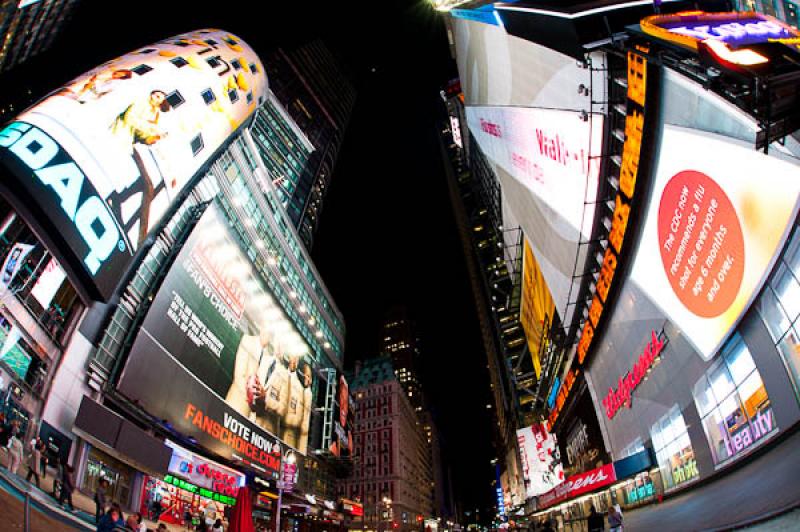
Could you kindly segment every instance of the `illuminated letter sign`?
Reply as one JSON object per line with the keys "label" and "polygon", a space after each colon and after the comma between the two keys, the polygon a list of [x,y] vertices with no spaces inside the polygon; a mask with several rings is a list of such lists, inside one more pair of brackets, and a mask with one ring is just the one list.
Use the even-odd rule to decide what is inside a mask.
{"label": "illuminated letter sign", "polygon": [[[745,47],[749,45],[770,42],[778,42],[791,46],[797,46],[795,40],[800,34],[796,29],[770,16],[752,12],[737,12],[707,13],[697,11],[647,17],[641,21],[641,27],[644,32],[661,39],[698,51],[702,48],[707,48],[722,63],[750,66],[769,62],[767,58]],[[732,50],[729,46],[733,46],[737,50]]]}
{"label": "illuminated letter sign", "polygon": [[607,417],[611,420],[622,406],[626,406],[631,407],[632,393],[636,389],[647,374],[655,361],[660,355],[667,342],[662,332],[658,336],[655,331],[651,331],[651,340],[647,345],[632,369],[623,377],[619,378],[617,390],[610,388],[607,396],[602,402],[605,408]]}
{"label": "illuminated letter sign", "polygon": [[[628,86],[627,94],[628,104],[625,122],[625,138],[619,172],[619,188],[615,200],[615,205],[608,236],[609,245],[603,255],[599,275],[595,284],[595,294],[589,301],[586,311],[587,318],[579,335],[574,365],[583,365],[593,343],[595,332],[603,316],[607,313],[608,295],[613,283],[628,226],[638,177],[644,127],[644,108],[646,101],[647,77],[647,61],[645,57],[635,52],[628,52],[627,82]],[[548,419],[551,429],[558,418],[571,389],[577,370],[573,370],[562,385]]]}
{"label": "illuminated letter sign", "polygon": [[[121,233],[110,210],[83,172],[67,153],[49,136],[41,130],[27,123],[13,122],[0,132],[0,147],[5,148],[16,157],[21,168],[29,176],[31,189],[40,201],[46,213],[51,215],[69,243],[79,255],[85,268],[93,277],[99,274],[102,268],[116,250],[125,251],[127,247],[121,237]],[[64,219],[48,208],[50,205],[57,206],[68,224],[59,223]]]}

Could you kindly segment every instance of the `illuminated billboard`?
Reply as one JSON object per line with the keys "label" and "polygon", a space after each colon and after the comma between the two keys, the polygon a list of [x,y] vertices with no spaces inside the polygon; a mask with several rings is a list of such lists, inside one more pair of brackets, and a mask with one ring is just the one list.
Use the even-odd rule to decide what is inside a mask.
{"label": "illuminated billboard", "polygon": [[555,308],[552,296],[526,238],[524,239],[523,274],[521,293],[521,302],[520,321],[526,335],[528,347],[532,358],[537,379],[541,373],[541,363],[539,354],[543,339],[547,341],[549,330],[555,314]]}
{"label": "illuminated billboard", "polygon": [[554,435],[549,433],[545,424],[535,424],[516,431],[526,491],[528,498],[540,495],[552,489],[564,481],[564,474],[557,443]]}
{"label": "illuminated billboard", "polygon": [[280,448],[272,435],[305,454],[313,400],[314,374],[310,349],[281,308],[265,288],[216,207],[212,205],[203,215],[170,269],[148,311],[118,383],[118,390],[153,415],[220,455],[241,460],[270,471],[276,471]]}
{"label": "illuminated billboard", "polygon": [[[573,58],[527,40],[508,35],[503,27],[457,17],[451,18],[458,70],[466,105],[509,105],[590,112],[592,99],[596,102],[605,102],[606,83],[603,70],[605,59],[603,54],[595,53],[588,54],[595,69],[585,68]],[[589,86],[595,91],[593,95],[588,94]],[[583,91],[578,90],[580,86],[585,87]]]}
{"label": "illuminated billboard", "polygon": [[139,246],[187,185],[232,133],[249,118],[264,97],[267,83],[262,64],[252,49],[235,36],[220,30],[201,30],[170,38],[107,62],[72,81],[17,117],[0,135],[0,158],[18,183],[7,188],[20,204],[30,205],[43,228],[58,228],[50,236],[71,251],[61,250],[91,280],[90,289],[105,298],[109,297]]}
{"label": "illuminated billboard", "polygon": [[334,389],[335,396],[332,401],[327,402],[333,405],[332,420],[332,431],[330,440],[323,442],[323,446],[327,448],[334,456],[341,457],[348,457],[352,455],[353,449],[353,400],[349,391],[349,386],[343,374],[338,373],[337,381],[337,385]]}
{"label": "illuminated billboard", "polygon": [[525,233],[558,310],[563,312],[564,321],[569,321],[572,306],[568,306],[570,293],[576,293],[575,264],[582,264],[584,251],[578,243],[591,237],[602,149],[603,116],[590,114],[584,121],[579,113],[546,109],[473,106],[465,108],[470,131],[498,177],[503,191],[504,211],[511,211]]}
{"label": "illuminated billboard", "polygon": [[677,326],[681,328],[703,358],[709,361],[748,307],[761,286],[785,240],[789,228],[795,220],[800,192],[800,167],[795,163],[756,151],[751,144],[712,134],[665,124],[663,128],[659,160],[640,244],[630,276]]}

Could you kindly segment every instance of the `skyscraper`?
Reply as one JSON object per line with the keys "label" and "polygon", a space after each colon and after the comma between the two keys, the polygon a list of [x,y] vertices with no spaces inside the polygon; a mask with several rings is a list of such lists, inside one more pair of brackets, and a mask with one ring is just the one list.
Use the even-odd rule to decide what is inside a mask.
{"label": "skyscraper", "polygon": [[289,199],[287,209],[291,218],[307,248],[311,248],[318,225],[324,198],[329,189],[335,163],[355,101],[355,91],[336,58],[322,41],[314,41],[291,51],[280,49],[266,56],[265,63],[270,73],[270,88],[294,121],[305,134],[313,147],[305,169],[296,183],[280,183]]}
{"label": "skyscraper", "polygon": [[380,352],[390,357],[398,379],[415,411],[419,413],[426,408],[424,392],[421,384],[420,365],[420,342],[414,322],[410,318],[407,310],[403,307],[396,307],[388,312],[381,328]]}
{"label": "skyscraper", "polygon": [[0,6],[0,72],[6,71],[49,48],[62,29],[73,8],[78,0],[1,0]]}
{"label": "skyscraper", "polygon": [[419,530],[423,519],[434,516],[433,473],[427,436],[416,412],[397,377],[390,357],[383,355],[357,364],[351,380],[355,398],[354,463],[352,474],[340,484],[340,495],[350,499],[360,499],[364,504],[363,523],[354,522],[351,527],[384,531],[393,530],[408,531]]}
{"label": "skyscraper", "polygon": [[[67,460],[77,468],[77,485],[92,492],[100,478],[111,478],[114,497],[130,510],[147,509],[149,495],[161,489],[177,511],[166,517],[178,525],[198,494],[219,512],[234,501],[235,490],[248,472],[261,478],[262,488],[275,490],[286,463],[315,474],[303,486],[307,493],[330,497],[334,480],[310,457],[321,447],[321,426],[326,408],[317,392],[339,385],[345,325],[284,207],[285,201],[269,176],[288,163],[302,163],[311,146],[269,92],[264,64],[244,41],[222,30],[199,30],[150,44],[83,74],[21,114],[0,132],[0,221],[0,253],[5,268],[1,324],[4,342],[10,349],[0,366],[4,380],[29,390],[7,405],[7,417],[21,420],[27,437],[40,436],[51,443],[52,460]],[[272,159],[263,154],[293,141],[307,150]],[[227,480],[212,485],[197,468]]]}

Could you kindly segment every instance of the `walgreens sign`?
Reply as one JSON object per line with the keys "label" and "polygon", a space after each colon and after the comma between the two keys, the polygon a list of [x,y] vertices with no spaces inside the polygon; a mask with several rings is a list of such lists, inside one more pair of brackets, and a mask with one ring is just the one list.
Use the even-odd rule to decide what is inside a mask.
{"label": "walgreens sign", "polygon": [[617,390],[610,388],[608,394],[602,402],[605,408],[607,417],[611,420],[622,406],[631,406],[632,394],[645,377],[655,361],[660,355],[667,341],[663,331],[657,335],[655,331],[651,331],[651,340],[645,347],[634,366],[625,376],[619,378]]}
{"label": "walgreens sign", "polygon": [[603,466],[584,473],[571,476],[568,480],[555,488],[539,497],[539,509],[548,507],[567,499],[575,497],[611,484],[616,481],[616,476],[613,464],[607,464]]}

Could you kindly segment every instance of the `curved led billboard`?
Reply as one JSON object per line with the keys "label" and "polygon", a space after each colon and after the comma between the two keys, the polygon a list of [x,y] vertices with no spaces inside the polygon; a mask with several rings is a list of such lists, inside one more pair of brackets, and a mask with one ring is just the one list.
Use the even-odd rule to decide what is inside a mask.
{"label": "curved led billboard", "polygon": [[663,128],[659,160],[640,244],[631,273],[632,278],[684,333],[705,360],[711,359],[760,288],[785,240],[789,228],[795,220],[800,194],[800,165],[756,151],[751,144],[713,134],[666,124]]}
{"label": "curved led billboard", "polygon": [[20,203],[36,205],[36,214],[47,219],[39,227],[58,228],[49,235],[71,253],[63,252],[89,282],[89,291],[106,299],[112,292],[137,249],[192,178],[226,140],[251,115],[264,97],[268,81],[256,53],[237,37],[221,30],[200,30],[166,39],[107,62],[80,76],[21,114],[0,133],[0,158],[20,185],[3,187]]}
{"label": "curved led billboard", "polygon": [[308,345],[264,286],[216,206],[212,205],[203,215],[168,272],[145,317],[118,382],[118,390],[150,413],[217,454],[276,472],[280,448],[272,435],[305,454],[307,446],[315,383],[312,353]]}

